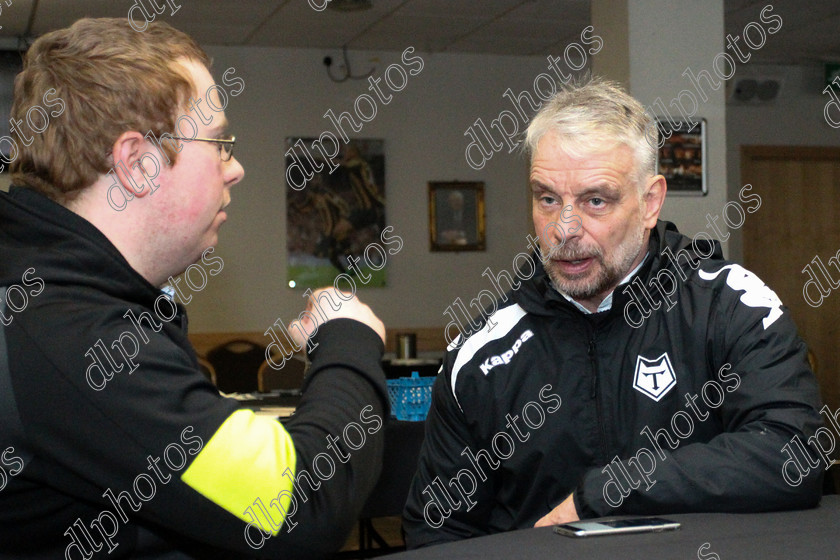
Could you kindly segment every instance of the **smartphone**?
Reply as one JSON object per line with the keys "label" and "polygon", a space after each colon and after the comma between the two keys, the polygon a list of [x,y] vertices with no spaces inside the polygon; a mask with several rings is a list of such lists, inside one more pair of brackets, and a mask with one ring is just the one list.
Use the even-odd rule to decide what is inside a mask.
{"label": "smartphone", "polygon": [[660,532],[668,530],[674,530],[680,528],[680,523],[657,517],[643,517],[641,518],[607,519],[596,521],[580,521],[554,526],[554,532],[566,536],[578,537],[647,532]]}

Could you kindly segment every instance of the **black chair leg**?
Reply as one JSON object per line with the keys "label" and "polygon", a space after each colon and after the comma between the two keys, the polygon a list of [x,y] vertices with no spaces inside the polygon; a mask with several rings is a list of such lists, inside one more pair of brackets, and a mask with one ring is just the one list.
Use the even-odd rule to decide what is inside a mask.
{"label": "black chair leg", "polygon": [[364,520],[368,524],[367,531],[367,548],[372,550],[373,546],[374,540],[380,548],[385,549],[392,548],[388,544],[380,534],[374,527],[371,519]]}

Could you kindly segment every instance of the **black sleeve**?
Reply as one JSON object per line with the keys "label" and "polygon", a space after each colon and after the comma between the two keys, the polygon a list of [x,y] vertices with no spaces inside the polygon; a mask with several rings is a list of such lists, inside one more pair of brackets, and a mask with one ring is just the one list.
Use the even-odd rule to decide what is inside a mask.
{"label": "black sleeve", "polygon": [[446,364],[434,383],[432,404],[427,418],[425,438],[420,454],[418,469],[413,480],[404,511],[403,520],[407,548],[411,549],[488,534],[487,528],[489,516],[495,501],[495,472],[489,468],[475,470],[486,475],[486,481],[477,476],[475,492],[469,497],[470,503],[457,490],[457,484],[449,483],[461,470],[470,468],[470,460],[465,453],[466,447],[475,452],[482,447],[476,444],[468,429],[461,410],[450,388],[450,372],[454,353],[450,353]]}
{"label": "black sleeve", "polygon": [[[334,319],[322,325],[312,340],[315,346],[310,353],[311,366],[304,388],[304,396],[295,414],[285,425],[293,440],[297,456],[295,494],[299,510],[287,519],[287,527],[294,525],[294,530],[282,529],[277,538],[300,547],[301,557],[322,556],[336,551],[343,545],[365,502],[378,479],[381,467],[384,437],[383,424],[389,413],[386,383],[381,367],[382,342],[373,330],[359,322],[347,319]],[[323,483],[314,470],[324,473],[331,463],[336,466],[334,475]],[[303,470],[320,486],[317,491],[301,478]],[[298,557],[284,548],[283,558]],[[332,463],[321,457],[316,464],[316,457],[326,452]]]}

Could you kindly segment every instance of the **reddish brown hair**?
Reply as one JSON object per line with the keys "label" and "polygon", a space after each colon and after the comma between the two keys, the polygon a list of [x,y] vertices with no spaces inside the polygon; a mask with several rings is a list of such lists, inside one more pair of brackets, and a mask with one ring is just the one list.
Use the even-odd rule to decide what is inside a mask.
{"label": "reddish brown hair", "polygon": [[[210,60],[200,46],[189,36],[162,22],[151,22],[144,32],[135,31],[125,18],[80,19],[70,27],[48,33],[36,40],[25,55],[23,71],[16,77],[12,116],[25,122],[27,111],[35,105],[44,105],[43,96],[51,89],[57,90],[50,99],[59,98],[65,104],[64,112],[52,119],[43,133],[31,133],[34,138],[28,147],[18,138],[19,155],[11,164],[13,182],[39,191],[59,202],[71,200],[82,190],[111,169],[110,149],[121,134],[130,131],[162,133],[172,131],[190,96],[197,93],[185,70],[176,64],[178,58],[193,59],[209,68]],[[161,147],[173,164],[177,155],[168,141]]]}

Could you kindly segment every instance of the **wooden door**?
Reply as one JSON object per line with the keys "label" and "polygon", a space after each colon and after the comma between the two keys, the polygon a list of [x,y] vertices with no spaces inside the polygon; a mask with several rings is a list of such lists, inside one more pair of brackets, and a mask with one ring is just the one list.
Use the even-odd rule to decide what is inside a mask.
{"label": "wooden door", "polygon": [[[772,288],[790,310],[802,336],[815,356],[823,401],[835,412],[840,405],[840,265],[829,264],[829,259],[840,255],[840,156],[840,148],[744,146],[741,153],[741,185],[749,183],[762,200],[760,208],[753,214],[748,215],[743,228],[744,264]],[[809,305],[802,291],[811,274],[803,271],[808,265],[828,295],[812,284],[808,289]],[[830,275],[838,287],[834,288],[824,274]],[[823,265],[825,272],[818,270]]]}

